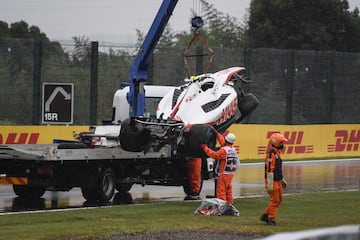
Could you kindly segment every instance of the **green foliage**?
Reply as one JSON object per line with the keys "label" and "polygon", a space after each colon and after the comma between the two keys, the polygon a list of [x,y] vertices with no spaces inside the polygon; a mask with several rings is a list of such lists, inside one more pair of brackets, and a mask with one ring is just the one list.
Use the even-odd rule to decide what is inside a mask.
{"label": "green foliage", "polygon": [[[5,22],[0,21],[0,93],[1,97],[0,106],[2,113],[0,119],[9,119],[9,121],[5,121],[0,122],[1,125],[5,125],[10,121],[14,124],[33,124],[32,119],[33,109],[36,104],[41,104],[33,102],[33,94],[41,94],[41,89],[33,89],[33,84],[36,77],[40,77],[40,84],[44,82],[73,83],[75,87],[74,120],[77,124],[88,124],[89,106],[89,89],[91,50],[91,43],[88,37],[82,36],[73,37],[73,44],[66,44],[62,46],[59,42],[50,42],[44,33],[43,34],[37,26],[29,26],[26,22],[22,21],[9,24]],[[121,81],[128,81],[129,66],[133,59],[129,51],[121,50],[115,50],[110,47],[103,51],[99,48],[99,70],[98,93],[99,99],[98,104],[99,108],[98,115],[100,120],[111,117],[112,98]],[[41,69],[35,76],[34,69]],[[7,104],[9,99],[12,104]]]}
{"label": "green foliage", "polygon": [[36,26],[30,26],[24,21],[15,22],[10,24],[10,28],[7,22],[0,21],[0,38],[29,38],[37,40],[42,40],[46,42],[49,42],[49,40],[46,35],[46,34],[41,32],[39,28]]}
{"label": "green foliage", "polygon": [[[200,33],[204,36],[210,45],[214,47],[267,48],[290,49],[319,50],[329,50],[351,52],[360,52],[360,46],[358,40],[360,37],[360,17],[358,7],[350,12],[347,0],[319,0],[314,2],[290,0],[273,0],[267,1],[255,0],[251,1],[247,22],[243,23],[239,22],[236,18],[218,11],[213,4],[208,3],[206,0],[201,0],[202,10],[201,16],[206,24],[200,29]],[[193,31],[185,31],[178,33],[174,33],[169,27],[164,33],[158,45],[158,49],[176,46],[181,47],[185,47],[188,43],[193,35]]]}
{"label": "green foliage", "polygon": [[72,59],[73,63],[75,66],[79,66],[85,68],[90,66],[91,46],[90,39],[84,36],[80,36],[76,37],[76,36],[72,38],[74,43],[74,49],[72,53]]}
{"label": "green foliage", "polygon": [[[232,48],[244,46],[244,41],[243,37],[244,33],[244,26],[238,22],[237,18],[232,17],[217,10],[214,5],[209,3],[205,0],[201,0],[202,13],[200,17],[204,20],[205,24],[200,30],[200,34],[206,39],[210,46],[223,47],[228,47]],[[194,33],[189,21],[189,31],[174,32],[170,26],[166,27],[156,48],[159,49],[174,47],[181,47],[183,48],[187,46]],[[139,46],[143,39],[143,34],[137,29],[137,46]],[[193,9],[193,16],[197,15]],[[196,42],[195,45],[200,43]]]}
{"label": "green foliage", "polygon": [[349,6],[347,0],[329,0],[307,1],[285,0],[268,0],[270,1],[252,0],[250,6],[249,13],[248,26],[246,34],[247,47],[256,48],[304,49],[319,50],[328,50],[358,52],[360,51],[360,45],[358,42],[360,35],[360,19],[359,12],[357,8],[353,11],[349,11]]}
{"label": "green foliage", "polygon": [[241,25],[236,18],[218,11],[213,4],[209,4],[206,0],[201,0],[203,8],[204,13],[203,18],[206,24],[203,30],[206,34],[207,39],[211,46],[228,47],[232,48],[244,46],[243,38],[244,32],[244,26]]}

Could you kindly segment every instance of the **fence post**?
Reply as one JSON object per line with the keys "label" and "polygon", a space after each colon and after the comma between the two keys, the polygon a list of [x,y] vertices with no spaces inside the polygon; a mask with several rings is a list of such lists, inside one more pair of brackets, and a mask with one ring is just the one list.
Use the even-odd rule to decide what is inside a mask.
{"label": "fence post", "polygon": [[331,124],[333,121],[333,113],[334,93],[334,84],[335,64],[335,53],[336,52],[332,51],[330,53],[330,59],[329,74],[327,78],[328,79],[327,86],[327,96],[326,115],[326,119],[324,119],[324,122],[327,123]]}
{"label": "fence post", "polygon": [[[250,77],[251,69],[251,64],[252,58],[251,60],[252,53],[252,49],[250,48],[244,48],[243,51],[243,65],[246,69],[245,74],[245,78],[251,80],[251,75]],[[251,114],[242,120],[242,123],[247,123],[251,122],[251,118],[252,114]],[[246,91],[249,92],[250,92],[251,84],[246,84],[244,88],[246,87]]]}
{"label": "fence post", "polygon": [[97,121],[97,110],[98,90],[98,42],[91,42],[91,56],[90,77],[90,125],[96,125]]}
{"label": "fence post", "polygon": [[245,76],[246,78],[250,78],[251,81],[250,75],[251,69],[251,50],[253,49],[249,48],[244,48],[243,51],[244,66],[246,69]]}
{"label": "fence post", "polygon": [[292,120],[293,96],[293,87],[295,76],[295,54],[293,50],[290,50],[289,54],[289,58],[287,70],[287,75],[286,82],[287,80],[286,87],[286,117],[286,124],[292,124]]}
{"label": "fence post", "polygon": [[41,69],[42,47],[42,41],[40,40],[36,40],[34,41],[33,62],[33,100],[32,121],[32,125],[38,125],[40,122],[40,117],[41,113],[40,109],[41,103]]}

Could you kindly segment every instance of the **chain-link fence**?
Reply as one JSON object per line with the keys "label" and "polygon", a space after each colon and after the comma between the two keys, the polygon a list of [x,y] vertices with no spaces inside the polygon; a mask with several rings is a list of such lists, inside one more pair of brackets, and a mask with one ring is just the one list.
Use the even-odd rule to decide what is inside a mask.
{"label": "chain-link fence", "polygon": [[[311,124],[334,123],[360,123],[360,98],[357,93],[360,88],[360,53],[349,53],[325,51],[302,51],[292,50],[213,48],[215,57],[210,69],[213,72],[234,66],[246,66],[248,76],[252,81],[244,90],[254,93],[261,102],[257,109],[242,122],[246,123],[273,124]],[[42,83],[74,83],[74,125],[100,124],[105,119],[111,119],[113,95],[122,82],[129,82],[130,66],[134,58],[134,47],[125,45],[113,46],[100,45],[96,42],[82,46],[61,45],[57,42],[44,43],[39,41],[26,39],[0,39],[0,124],[23,125],[36,125],[42,123]],[[180,85],[187,76],[183,57],[184,47],[155,50],[148,70],[149,76],[147,84],[162,85]],[[207,66],[207,58],[200,58],[192,70],[196,74]]]}

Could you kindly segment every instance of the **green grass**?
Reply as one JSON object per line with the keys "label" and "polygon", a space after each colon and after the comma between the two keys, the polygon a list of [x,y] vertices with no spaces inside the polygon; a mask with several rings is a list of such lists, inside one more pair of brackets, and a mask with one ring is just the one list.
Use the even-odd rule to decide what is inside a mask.
{"label": "green grass", "polygon": [[280,232],[302,230],[316,228],[360,223],[360,191],[312,193],[290,195],[285,195],[277,216],[277,226],[273,227],[267,226],[258,220],[268,202],[268,197],[241,198],[236,200],[234,205],[240,212],[240,217],[226,216],[208,216],[193,214],[194,210],[199,206],[201,202],[174,202],[155,204],[133,205],[126,205],[79,210],[33,213],[10,214],[0,216],[0,239],[68,239],[80,237],[106,237],[118,233],[137,233],[156,232],[172,230],[208,230],[215,231],[234,230],[242,232],[260,233],[266,235]]}

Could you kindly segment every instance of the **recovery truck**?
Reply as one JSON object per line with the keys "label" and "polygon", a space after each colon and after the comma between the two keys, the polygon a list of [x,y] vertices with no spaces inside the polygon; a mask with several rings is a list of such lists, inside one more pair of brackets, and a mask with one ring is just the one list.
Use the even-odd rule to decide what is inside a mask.
{"label": "recovery truck", "polygon": [[[26,144],[0,145],[0,181],[12,184],[16,195],[26,198],[39,198],[47,191],[68,191],[75,187],[80,187],[84,198],[91,202],[108,202],[113,198],[115,191],[126,192],[135,184],[183,186],[185,193],[190,194],[190,189],[187,177],[187,160],[194,157],[203,158],[202,171],[202,181],[213,177],[212,162],[208,160],[199,146],[203,143],[215,148],[216,140],[215,130],[224,131],[232,124],[239,122],[257,106],[258,100],[251,94],[245,94],[241,88],[241,83],[246,82],[240,74],[246,69],[239,67],[232,67],[213,74],[206,73],[187,80],[183,86],[166,88],[166,93],[151,94],[151,86],[144,86],[147,76],[147,69],[150,57],[177,3],[177,0],[164,0],[143,43],[140,51],[130,69],[130,84],[118,92],[120,96],[114,98],[113,125],[93,127],[87,132],[79,133],[76,141],[66,142],[62,141],[51,144]],[[150,113],[145,112],[145,99],[152,96],[160,100],[157,111]],[[123,109],[115,108],[123,105],[129,106]],[[119,111],[126,112],[125,117]]]}

